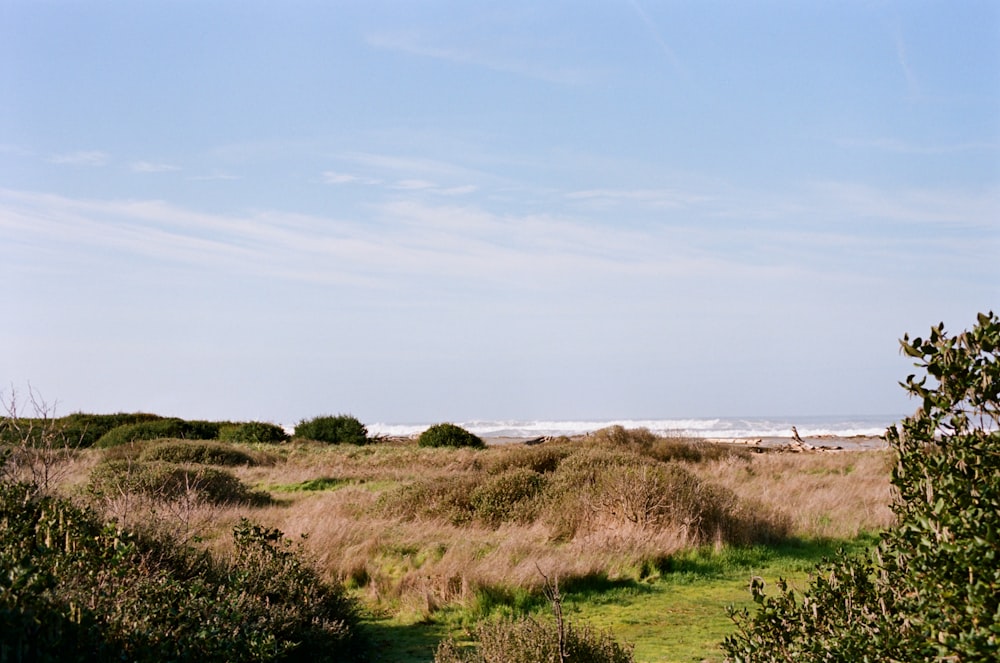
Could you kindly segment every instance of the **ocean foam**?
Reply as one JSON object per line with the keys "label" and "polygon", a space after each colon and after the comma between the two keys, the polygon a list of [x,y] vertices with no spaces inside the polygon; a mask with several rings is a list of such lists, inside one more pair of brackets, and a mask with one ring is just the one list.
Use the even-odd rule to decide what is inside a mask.
{"label": "ocean foam", "polygon": [[[617,424],[630,429],[645,428],[657,434],[705,438],[750,438],[791,437],[794,425],[801,437],[837,436],[842,437],[867,436],[880,436],[903,417],[892,415],[866,415],[834,417],[710,418],[579,420],[540,420],[528,421],[506,420],[476,420],[452,422],[482,437],[491,438],[501,437],[530,438],[545,436],[570,436],[587,434]],[[370,434],[405,437],[418,435],[432,424],[388,423],[366,424]]]}

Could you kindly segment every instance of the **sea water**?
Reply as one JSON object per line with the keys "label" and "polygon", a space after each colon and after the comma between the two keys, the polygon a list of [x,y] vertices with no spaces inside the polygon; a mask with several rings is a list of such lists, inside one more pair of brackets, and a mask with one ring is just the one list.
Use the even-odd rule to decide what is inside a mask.
{"label": "sea water", "polygon": [[[888,427],[892,426],[902,419],[903,415],[857,415],[850,416],[723,417],[707,418],[625,419],[591,420],[476,420],[452,422],[483,438],[532,438],[546,436],[570,436],[586,434],[607,427],[617,425],[627,428],[645,428],[657,434],[705,438],[755,438],[792,437],[793,425],[802,438],[826,436],[848,437],[863,436],[874,437],[883,435]],[[428,428],[431,423],[367,423],[369,435],[400,436],[416,436]]]}

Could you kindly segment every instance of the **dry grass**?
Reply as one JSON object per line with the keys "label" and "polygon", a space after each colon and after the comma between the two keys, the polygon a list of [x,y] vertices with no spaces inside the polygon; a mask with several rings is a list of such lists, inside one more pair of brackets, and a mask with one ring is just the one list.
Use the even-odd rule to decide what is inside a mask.
{"label": "dry grass", "polygon": [[742,497],[769,506],[786,514],[790,518],[794,535],[807,538],[852,538],[860,533],[883,529],[892,523],[890,481],[891,451],[868,450],[797,454],[756,454],[750,462],[717,461],[691,466],[695,473],[717,485],[728,488]]}
{"label": "dry grass", "polygon": [[[293,444],[283,451],[284,460],[272,466],[237,469],[239,477],[255,487],[293,485],[320,478],[342,479],[335,490],[274,493],[278,504],[251,512],[250,517],[295,537],[306,534],[305,547],[325,574],[354,586],[375,605],[421,619],[447,603],[475,601],[480,588],[494,586],[537,588],[542,579],[539,571],[564,578],[593,576],[636,577],[655,573],[660,561],[692,545],[723,542],[694,537],[690,531],[615,518],[585,502],[582,483],[563,500],[528,523],[504,522],[498,527],[474,519],[458,522],[414,509],[397,514],[378,508],[388,494],[419,482],[431,486],[476,485],[482,478],[524,467],[550,475],[569,457],[601,446],[576,440],[547,443],[533,447],[514,445],[483,450],[422,448],[403,442],[348,448]],[[891,523],[888,454],[876,451],[804,454],[734,454],[702,449],[698,461],[672,461],[699,479],[706,488],[734,495],[745,513],[767,514],[762,526],[776,519],[786,524],[788,537],[847,537],[884,527]],[[572,521],[569,537],[560,534],[552,519],[557,515]],[[678,441],[653,441],[649,449],[677,447]],[[224,531],[227,518],[220,517],[218,531]],[[227,517],[231,523],[239,517],[236,509]]]}
{"label": "dry grass", "polygon": [[[776,537],[850,537],[891,524],[888,452],[874,451],[803,454],[755,453],[614,430],[589,438],[548,442],[536,446],[510,445],[481,449],[419,448],[414,441],[393,441],[364,446],[336,446],[298,441],[283,445],[239,446],[268,462],[229,468],[245,485],[269,491],[274,499],[269,506],[189,504],[146,508],[187,539],[195,532],[204,545],[223,552],[229,545],[231,528],[242,515],[298,540],[324,576],[344,581],[375,608],[418,620],[453,602],[474,606],[486,588],[537,589],[544,574],[565,579],[599,576],[642,578],[657,574],[668,556],[695,545],[755,542]],[[524,476],[539,473],[543,488],[525,498],[509,517],[479,518],[473,509],[463,519],[416,502],[397,509],[385,506],[417,485],[447,494],[462,507],[501,476]],[[59,469],[65,491],[78,495],[99,459],[127,451],[93,449],[73,452]],[[104,504],[112,515],[122,504]]]}

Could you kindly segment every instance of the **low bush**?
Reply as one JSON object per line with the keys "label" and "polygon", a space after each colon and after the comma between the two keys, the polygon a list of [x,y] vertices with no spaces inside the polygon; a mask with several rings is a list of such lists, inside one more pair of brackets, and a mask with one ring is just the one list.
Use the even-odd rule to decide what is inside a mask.
{"label": "low bush", "polygon": [[619,450],[629,450],[663,462],[682,461],[697,463],[732,457],[748,459],[752,452],[745,448],[713,443],[696,438],[657,435],[644,428],[626,429],[618,424],[595,432],[590,436],[590,440],[596,445]]}
{"label": "low bush", "polygon": [[497,448],[497,455],[488,459],[485,465],[489,473],[498,474],[514,468],[526,468],[541,474],[554,472],[562,461],[573,452],[572,446],[565,444],[546,443],[536,446],[508,445]]}
{"label": "low bush", "polygon": [[[158,415],[141,413],[96,414],[75,413],[66,416],[53,419],[14,417],[6,417],[0,421],[0,443],[15,444],[26,444],[36,446],[49,445],[84,448],[94,446],[98,439],[109,431],[119,426],[161,419]],[[44,436],[54,437],[54,440],[43,440]]]}
{"label": "low bush", "polygon": [[382,515],[399,517],[408,520],[419,518],[435,518],[444,520],[454,525],[466,524],[474,517],[474,510],[470,497],[479,482],[478,477],[456,476],[443,481],[437,478],[422,479],[385,492],[379,498],[376,504],[376,510]]}
{"label": "low bush", "polygon": [[419,446],[426,447],[450,447],[455,448],[460,447],[485,448],[485,444],[482,439],[461,427],[450,423],[442,423],[430,427],[421,434],[418,439]]}
{"label": "low bush", "polygon": [[110,430],[98,439],[95,446],[103,448],[107,448],[139,441],[167,438],[175,438],[201,440],[209,440],[216,439],[223,424],[219,423],[203,421],[188,421],[176,418],[153,420],[121,425]]}
{"label": "low bush", "polygon": [[283,428],[274,424],[263,422],[248,422],[236,424],[226,425],[221,428],[218,436],[221,441],[251,444],[277,444],[287,442],[290,438]]}
{"label": "low bush", "polygon": [[225,466],[251,466],[257,464],[256,460],[251,454],[244,451],[222,443],[206,441],[166,440],[144,446],[139,452],[138,457],[139,461],[159,461],[182,464],[186,463]]}
{"label": "low bush", "polygon": [[103,525],[92,511],[82,510],[65,500],[41,496],[28,486],[0,481],[0,626],[3,660],[44,661],[290,661],[350,661],[362,659],[367,644],[356,633],[357,612],[340,587],[325,583],[279,532],[242,521],[234,530],[235,553],[228,559],[216,559],[180,545],[168,537],[146,535]]}
{"label": "low bush", "polygon": [[367,429],[358,419],[350,415],[341,414],[334,416],[322,416],[300,422],[295,428],[294,433],[295,437],[313,440],[333,444],[348,444],[363,445],[370,442]]}
{"label": "low bush", "polygon": [[[477,626],[475,633],[478,648],[464,650],[452,639],[445,640],[439,646],[434,657],[434,663],[537,663],[550,661],[555,663],[630,663],[634,660],[631,647],[619,644],[609,632],[596,631],[588,626],[577,628],[568,623],[563,625],[562,634],[557,623],[544,623],[528,617],[514,619],[504,618],[484,621]],[[560,637],[563,651],[560,653]]]}
{"label": "low bush", "polygon": [[124,494],[141,496],[154,501],[169,501],[192,496],[208,504],[265,504],[270,499],[266,494],[254,492],[228,471],[207,467],[192,468],[158,461],[148,462],[137,462],[129,460],[116,460],[100,463],[91,473],[88,492],[98,498],[116,497]]}
{"label": "low bush", "polygon": [[476,517],[492,527],[508,521],[529,522],[533,520],[537,509],[533,503],[545,486],[545,478],[539,473],[527,468],[516,468],[490,478],[474,489],[470,495],[469,500]]}
{"label": "low bush", "polygon": [[585,449],[566,458],[549,480],[546,497],[548,504],[542,515],[552,529],[553,538],[570,540],[578,531],[603,523],[607,525],[625,525],[647,530],[672,530],[693,545],[717,542],[743,544],[774,541],[787,535],[791,526],[788,517],[769,509],[742,500],[729,490],[702,481],[681,465],[660,462],[636,453],[602,449]]}

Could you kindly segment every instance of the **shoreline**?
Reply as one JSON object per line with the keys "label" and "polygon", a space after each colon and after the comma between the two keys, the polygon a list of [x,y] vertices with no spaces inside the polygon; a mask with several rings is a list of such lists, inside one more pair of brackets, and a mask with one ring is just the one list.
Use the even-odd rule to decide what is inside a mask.
{"label": "shoreline", "polygon": [[[723,444],[770,451],[818,451],[883,450],[889,448],[886,440],[880,436],[859,435],[849,436],[821,435],[819,436],[803,436],[800,443],[790,436],[745,437],[713,437],[709,438],[695,437],[680,438],[712,444]],[[498,446],[510,444],[520,444],[531,445],[559,439],[559,436],[520,437],[496,435],[479,435],[490,446]],[[586,439],[588,434],[567,436],[570,441],[581,441]]]}

